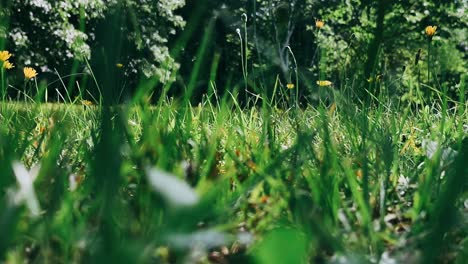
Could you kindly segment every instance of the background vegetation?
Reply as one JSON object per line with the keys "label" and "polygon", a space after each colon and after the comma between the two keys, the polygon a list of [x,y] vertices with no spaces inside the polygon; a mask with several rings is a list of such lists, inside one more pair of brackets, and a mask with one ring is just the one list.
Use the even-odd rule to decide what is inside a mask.
{"label": "background vegetation", "polygon": [[[427,39],[423,33],[427,25],[438,25],[437,33],[432,42],[432,68],[439,86],[447,85],[449,91],[455,92],[455,85],[466,71],[468,22],[466,14],[466,1],[396,1],[386,4],[375,1],[350,0],[346,1],[313,1],[309,0],[281,1],[192,1],[186,5],[184,1],[148,1],[137,4],[131,0],[121,1],[10,1],[3,0],[3,38],[2,43],[14,51],[16,64],[35,66],[50,83],[57,79],[57,72],[67,83],[71,94],[76,95],[78,89],[73,89],[78,76],[82,85],[95,95],[97,88],[87,74],[85,58],[94,65],[105,40],[103,32],[107,32],[106,16],[118,3],[124,7],[115,26],[120,28],[118,37],[119,52],[108,65],[120,64],[124,66],[115,74],[126,76],[116,88],[118,94],[132,95],[140,78],[157,77],[161,83],[176,82],[170,92],[179,95],[185,91],[195,64],[208,65],[217,60],[217,71],[215,77],[210,73],[210,67],[200,67],[197,80],[192,81],[195,99],[208,90],[210,76],[215,78],[219,94],[246,81],[252,92],[260,93],[264,92],[271,93],[278,74],[283,85],[293,80],[296,69],[301,83],[300,93],[310,100],[316,91],[316,80],[326,78],[334,80],[336,89],[345,90],[350,83],[367,80],[371,74],[382,74],[385,80],[402,80],[386,86],[394,96],[400,96],[407,91],[409,81],[416,82],[420,72],[427,72]],[[318,32],[314,26],[317,19],[325,20],[325,26]],[[55,87],[49,87],[52,93],[56,88],[63,93],[61,85],[57,82]],[[245,58],[245,70],[241,70],[241,53]],[[290,48],[297,61],[295,66],[290,52]],[[414,64],[417,53],[421,63]],[[21,73],[15,83],[21,83]],[[243,71],[250,73],[244,78]],[[118,101],[126,101],[121,96]],[[379,24],[379,16],[383,18]]]}
{"label": "background vegetation", "polygon": [[174,0],[136,1],[0,0],[1,101],[0,113],[0,263],[48,262],[55,263],[131,262],[190,263],[463,263],[468,258],[467,205],[468,113],[466,95],[467,27],[467,1],[303,1],[180,1]]}

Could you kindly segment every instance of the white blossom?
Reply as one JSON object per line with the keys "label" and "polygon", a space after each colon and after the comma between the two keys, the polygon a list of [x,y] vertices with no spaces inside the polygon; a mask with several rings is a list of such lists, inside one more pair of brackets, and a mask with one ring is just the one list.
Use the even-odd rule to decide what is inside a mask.
{"label": "white blossom", "polygon": [[17,181],[19,186],[19,188],[14,197],[14,201],[17,205],[24,202],[29,210],[32,216],[39,216],[40,208],[38,200],[36,196],[33,183],[37,176],[39,171],[40,166],[33,167],[29,172],[24,166],[24,165],[18,162],[13,162],[13,170]]}

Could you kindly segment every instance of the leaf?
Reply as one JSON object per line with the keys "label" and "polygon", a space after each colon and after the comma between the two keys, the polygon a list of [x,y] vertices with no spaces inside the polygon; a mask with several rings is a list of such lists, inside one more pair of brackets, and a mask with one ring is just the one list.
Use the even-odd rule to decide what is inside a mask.
{"label": "leaf", "polygon": [[305,235],[297,229],[289,228],[279,228],[269,233],[260,243],[254,253],[258,263],[278,264],[289,263],[307,263],[307,240]]}
{"label": "leaf", "polygon": [[197,193],[185,182],[173,175],[163,171],[156,168],[147,169],[147,176],[150,184],[154,189],[157,192],[162,195],[165,200],[170,204],[175,207],[186,207],[193,206],[197,204],[199,200]]}

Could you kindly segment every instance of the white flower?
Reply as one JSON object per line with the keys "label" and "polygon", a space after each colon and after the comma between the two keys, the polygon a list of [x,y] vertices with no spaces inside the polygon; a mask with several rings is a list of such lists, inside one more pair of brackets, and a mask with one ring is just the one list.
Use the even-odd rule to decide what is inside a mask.
{"label": "white flower", "polygon": [[9,34],[15,44],[19,47],[27,47],[27,46],[29,42],[28,38],[25,32],[18,28],[14,28]]}
{"label": "white flower", "polygon": [[50,3],[44,0],[33,0],[29,2],[31,5],[36,7],[41,8],[44,10],[44,13],[49,13],[51,11],[52,7]]}
{"label": "white flower", "polygon": [[199,198],[196,192],[184,181],[180,179],[175,176],[163,171],[156,168],[147,169],[146,173],[150,184],[156,192],[158,192],[167,202],[173,206],[178,207],[192,206],[198,203]]}
{"label": "white flower", "polygon": [[37,176],[39,172],[40,166],[34,166],[29,172],[24,165],[16,161],[13,164],[13,170],[17,181],[19,185],[19,189],[16,193],[14,197],[14,202],[18,205],[24,202],[29,210],[32,216],[39,216],[40,210],[40,206],[37,198],[35,192],[33,183]]}

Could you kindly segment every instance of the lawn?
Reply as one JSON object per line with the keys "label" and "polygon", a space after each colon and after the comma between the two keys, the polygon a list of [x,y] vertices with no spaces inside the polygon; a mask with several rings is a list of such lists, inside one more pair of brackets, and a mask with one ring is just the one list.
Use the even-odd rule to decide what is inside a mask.
{"label": "lawn", "polygon": [[409,1],[363,0],[329,1],[295,0],[214,1],[156,0],[50,0],[0,1],[0,264],[39,263],[248,263],[269,264],[322,263],[410,263],[468,263],[468,109],[467,105],[468,33],[468,1]]}
{"label": "lawn", "polygon": [[462,262],[467,256],[466,166],[468,125],[466,104],[459,102],[448,108],[447,99],[427,105],[398,106],[388,101],[366,109],[341,99],[330,105],[282,108],[266,102],[250,108],[241,108],[233,96],[219,101],[206,98],[196,107],[175,100],[164,100],[152,105],[143,100],[137,103],[110,107],[84,104],[2,103],[1,108],[0,150],[2,173],[0,187],[7,190],[0,203],[0,252],[7,263],[42,262],[61,263],[99,261],[117,262],[206,263],[293,263],[314,262],[359,263],[368,262],[393,263]]}

